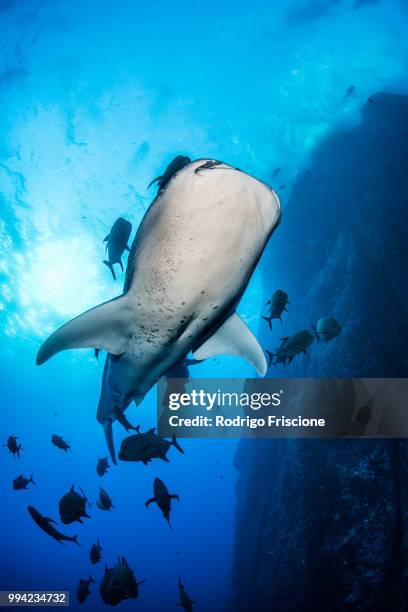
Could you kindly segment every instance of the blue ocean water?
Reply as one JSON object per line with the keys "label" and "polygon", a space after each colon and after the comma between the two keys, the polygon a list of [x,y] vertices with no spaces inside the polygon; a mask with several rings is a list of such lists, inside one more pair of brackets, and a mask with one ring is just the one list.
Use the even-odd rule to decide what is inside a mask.
{"label": "blue ocean water", "polygon": [[[91,2],[4,1],[0,3],[0,207],[0,282],[2,443],[15,434],[24,447],[19,460],[1,448],[2,535],[1,589],[70,589],[73,608],[79,607],[74,594],[77,582],[91,573],[96,582],[86,605],[98,610],[104,607],[97,592],[105,561],[110,568],[120,554],[125,556],[142,584],[138,601],[120,604],[125,609],[136,605],[142,610],[171,610],[177,600],[177,576],[181,577],[199,610],[225,610],[230,597],[235,513],[235,441],[182,440],[185,455],[169,450],[170,463],[120,464],[101,479],[95,472],[97,458],[107,455],[102,431],[95,419],[102,369],[90,350],[63,353],[39,369],[34,364],[39,344],[53,329],[78,313],[121,293],[122,274],[115,283],[103,263],[103,239],[119,214],[133,222],[133,234],[154,195],[146,187],[176,154],[222,159],[255,175],[276,188],[282,200],[283,218],[279,232],[285,234],[285,206],[293,183],[320,142],[339,127],[358,125],[362,106],[373,91],[406,92],[407,48],[407,5],[401,1],[375,1],[217,2]],[[83,489],[93,504],[84,525],[62,526],[63,533],[77,533],[82,546],[61,546],[39,530],[27,513],[27,503],[58,520],[58,500],[73,484]],[[256,334],[264,301],[261,260],[238,310]],[[144,508],[157,475],[181,498],[174,505],[171,531],[156,507]],[[237,359],[219,357],[194,368],[199,377],[252,375],[251,368]],[[145,429],[155,425],[155,390],[139,406],[129,409],[129,419]],[[111,494],[116,508],[103,514],[95,505],[100,484]],[[11,480],[20,474],[33,474],[37,485],[26,491],[12,491]],[[103,563],[90,568],[89,547],[99,537],[103,550]],[[50,444],[51,434],[61,434],[73,447],[67,455]],[[117,445],[124,431],[116,424],[115,435]],[[277,260],[280,271],[286,262]]]}

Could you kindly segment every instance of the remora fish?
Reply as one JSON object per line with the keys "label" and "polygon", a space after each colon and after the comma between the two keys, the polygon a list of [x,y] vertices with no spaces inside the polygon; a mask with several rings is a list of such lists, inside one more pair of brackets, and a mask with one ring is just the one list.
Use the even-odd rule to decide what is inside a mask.
{"label": "remora fish", "polygon": [[175,605],[177,605],[187,612],[192,612],[193,610],[193,604],[196,602],[190,598],[180,578],[178,578],[178,583],[180,603]]}
{"label": "remora fish", "polygon": [[56,523],[53,519],[44,516],[37,510],[33,506],[29,505],[27,509],[34,521],[42,530],[63,545],[63,541],[69,541],[74,543],[80,546],[77,535],[72,536],[68,536],[63,534],[57,530],[54,526]]}
{"label": "remora fish", "polygon": [[268,240],[280,219],[280,206],[278,196],[270,187],[253,177],[224,163],[201,159],[187,165],[176,173],[159,193],[144,216],[136,235],[129,255],[123,294],[78,316],[53,333],[42,345],[37,356],[37,364],[42,364],[58,352],[73,348],[96,348],[107,352],[97,416],[97,420],[103,425],[112,460],[116,464],[112,427],[119,411],[123,413],[132,400],[138,405],[152,386],[176,363],[192,351],[194,359],[204,359],[223,354],[237,355],[247,360],[262,377],[267,369],[265,356],[257,340],[235,311],[237,306]]}

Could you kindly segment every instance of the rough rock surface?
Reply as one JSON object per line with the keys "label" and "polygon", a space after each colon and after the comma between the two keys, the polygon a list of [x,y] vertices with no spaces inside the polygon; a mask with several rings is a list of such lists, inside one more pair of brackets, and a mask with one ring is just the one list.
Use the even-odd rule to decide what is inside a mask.
{"label": "rough rock surface", "polygon": [[[306,356],[299,355],[290,366],[271,369],[269,376],[326,377],[406,377],[408,372],[408,97],[379,93],[363,109],[359,126],[332,134],[315,150],[308,169],[298,178],[284,211],[282,225],[275,234],[263,265],[266,296],[278,288],[288,291],[290,303],[282,327],[275,321],[272,334],[263,328],[264,345],[273,349],[279,338],[306,327],[322,316],[334,315],[344,328],[342,334],[330,343],[314,343]],[[408,517],[408,444],[403,440],[361,440],[241,440],[235,463],[240,475],[237,490],[233,610],[288,612],[316,610],[408,611],[407,597]]]}

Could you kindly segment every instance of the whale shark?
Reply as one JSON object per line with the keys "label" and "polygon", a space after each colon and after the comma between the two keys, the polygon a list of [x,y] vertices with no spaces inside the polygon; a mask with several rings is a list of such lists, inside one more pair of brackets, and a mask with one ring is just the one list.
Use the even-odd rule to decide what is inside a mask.
{"label": "whale shark", "polygon": [[133,400],[138,406],[152,386],[178,362],[192,352],[193,359],[202,360],[223,354],[239,356],[248,361],[262,377],[268,369],[264,352],[253,334],[236,312],[237,306],[266,245],[280,220],[280,201],[274,190],[258,179],[225,163],[209,159],[198,159],[176,171],[153,201],[142,219],[129,253],[123,294],[80,315],[56,330],[40,347],[36,362],[41,365],[60,351],[77,348],[92,348],[107,351],[96,420],[103,426],[112,461],[116,463],[112,425],[124,412]]}

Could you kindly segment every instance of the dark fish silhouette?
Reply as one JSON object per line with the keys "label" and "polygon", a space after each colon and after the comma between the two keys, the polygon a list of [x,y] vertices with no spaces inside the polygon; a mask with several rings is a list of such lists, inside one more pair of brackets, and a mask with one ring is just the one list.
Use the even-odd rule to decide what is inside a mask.
{"label": "dark fish silhouette", "polygon": [[128,243],[132,228],[132,224],[120,216],[115,222],[112,227],[109,234],[105,237],[104,242],[107,242],[105,252],[108,251],[108,260],[104,260],[103,262],[111,271],[114,280],[116,280],[116,275],[113,266],[115,264],[119,264],[122,271],[123,272],[122,256],[125,250],[130,251]]}
{"label": "dark fish silhouette", "polygon": [[108,493],[101,487],[100,486],[99,498],[96,502],[97,506],[102,510],[106,511],[110,511],[114,506],[110,497]]}
{"label": "dark fish silhouette", "polygon": [[341,333],[342,329],[338,322],[332,317],[326,317],[318,320],[316,326],[312,325],[311,326],[315,336],[318,341],[322,340],[326,342],[336,337]]}
{"label": "dark fish silhouette", "polygon": [[82,495],[75,491],[73,485],[69,492],[62,497],[59,502],[59,511],[61,520],[63,524],[69,524],[76,521],[76,522],[83,523],[82,518],[90,518],[86,511],[86,507],[89,503],[86,497],[81,490]]}
{"label": "dark fish silhouette", "polygon": [[156,503],[162,512],[163,516],[168,523],[171,529],[173,529],[170,522],[171,500],[176,498],[179,502],[179,494],[170,494],[166,486],[161,479],[155,478],[153,486],[154,496],[145,502],[145,506],[148,507],[152,502]]}
{"label": "dark fish silhouette", "polygon": [[79,581],[76,591],[76,594],[78,602],[82,604],[91,593],[89,587],[91,583],[95,583],[95,582],[90,574],[89,579],[84,579],[80,578]]}
{"label": "dark fish silhouette", "polygon": [[216,160],[208,160],[194,170],[194,174],[198,174],[203,170],[208,170],[216,168],[218,166],[222,165],[223,162]]}
{"label": "dark fish silhouette", "polygon": [[359,436],[363,435],[365,430],[365,426],[369,423],[373,416],[373,412],[371,406],[367,405],[359,407],[355,413],[352,417],[351,421],[347,427],[343,430],[342,435],[344,436],[351,435],[355,435]]}
{"label": "dark fish silhouette", "polygon": [[282,168],[279,167],[275,168],[272,174],[272,177],[275,177],[280,173],[281,169]]}
{"label": "dark fish silhouette", "polygon": [[360,423],[362,424],[366,424],[371,420],[372,416],[372,411],[371,407],[367,406],[361,406],[357,412],[357,414],[355,420]]}
{"label": "dark fish silhouette", "polygon": [[100,585],[100,594],[104,603],[114,606],[127,599],[137,599],[139,592],[139,586],[146,580],[137,581],[133,571],[129,566],[127,560],[123,557],[119,557],[117,565],[110,569],[105,565],[105,572]]}
{"label": "dark fish silhouette", "polygon": [[58,531],[53,525],[56,525],[56,522],[52,519],[44,516],[37,510],[33,506],[29,505],[27,509],[34,521],[42,530],[63,545],[63,541],[69,541],[74,543],[80,546],[77,535],[71,536],[67,536]]}
{"label": "dark fish silhouette", "polygon": [[101,559],[102,548],[98,539],[96,544],[93,544],[90,550],[90,560],[92,564],[94,564],[98,563]]}
{"label": "dark fish silhouette", "polygon": [[119,408],[115,408],[114,413],[115,416],[118,422],[123,426],[126,431],[132,430],[137,431],[137,428],[132,425],[128,420],[125,414]]}
{"label": "dark fish silhouette", "polygon": [[110,465],[107,457],[103,457],[105,458],[98,458],[98,460],[96,468],[97,474],[101,477],[104,475],[111,466]]}
{"label": "dark fish silhouette", "polygon": [[269,358],[269,368],[271,364],[276,365],[279,363],[290,364],[294,357],[301,352],[306,353],[306,349],[312,344],[315,339],[313,335],[307,330],[303,330],[290,337],[281,338],[281,344],[274,353],[267,350],[266,351]]}
{"label": "dark fish silhouette", "polygon": [[192,612],[193,610],[193,604],[197,602],[191,599],[187,593],[183,584],[180,578],[178,578],[178,582],[179,596],[180,603],[176,605],[178,605],[183,608],[186,612]]}
{"label": "dark fish silhouette", "polygon": [[278,288],[273,294],[271,298],[267,303],[269,306],[268,316],[264,316],[262,317],[266,322],[267,320],[270,330],[272,330],[272,319],[279,319],[282,324],[281,316],[283,312],[288,310],[286,307],[288,303],[288,294],[284,291]]}
{"label": "dark fish silhouette", "polygon": [[171,446],[174,446],[180,453],[184,454],[183,450],[178,443],[174,432],[171,442],[165,439],[155,433],[155,427],[144,433],[139,433],[139,426],[137,429],[138,433],[132,435],[122,440],[120,451],[118,456],[121,461],[131,461],[135,462],[140,461],[146,464],[155,458],[161,459],[166,462],[169,462],[166,455]]}
{"label": "dark fish silhouette", "polygon": [[344,98],[344,99],[348,99],[348,98],[352,97],[355,92],[355,88],[356,89],[354,85],[350,85],[346,91]]}
{"label": "dark fish silhouette", "polygon": [[173,176],[181,169],[190,163],[191,163],[191,159],[188,156],[178,155],[169,163],[164,172],[161,176],[159,176],[152,180],[148,187],[148,190],[154,183],[158,183],[158,192],[162,191]]}
{"label": "dark fish silhouette", "polygon": [[14,479],[13,482],[13,489],[16,490],[25,490],[28,488],[28,484],[32,483],[34,485],[36,484],[33,479],[32,473],[29,479],[25,478],[23,474],[21,474],[21,475]]}
{"label": "dark fish silhouette", "polygon": [[53,434],[51,440],[52,444],[58,448],[62,450],[67,451],[71,449],[70,445],[60,436],[55,434]]}
{"label": "dark fish silhouette", "polygon": [[[165,374],[162,379],[166,381],[166,388],[163,394],[162,403],[163,407],[168,405],[170,393],[184,393],[186,390],[186,386],[190,380],[190,373],[189,368],[194,365],[201,363],[204,360],[200,360],[184,358],[172,366]],[[170,383],[170,379],[173,381]]]}
{"label": "dark fish silhouette", "polygon": [[13,454],[14,458],[17,454],[17,457],[20,457],[20,451],[22,450],[22,446],[21,444],[17,444],[17,439],[19,439],[15,436],[9,436],[8,440],[7,441],[3,446],[7,446],[9,452]]}

